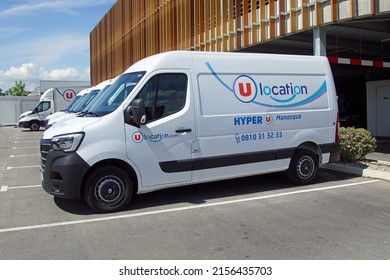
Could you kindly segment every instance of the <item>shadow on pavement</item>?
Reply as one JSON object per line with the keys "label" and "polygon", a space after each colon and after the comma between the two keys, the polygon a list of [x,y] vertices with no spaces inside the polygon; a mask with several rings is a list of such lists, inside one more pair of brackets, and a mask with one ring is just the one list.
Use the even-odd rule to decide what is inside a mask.
{"label": "shadow on pavement", "polygon": [[[288,181],[283,171],[278,173],[274,173],[235,179],[212,182],[167,189],[144,194],[135,196],[132,200],[130,204],[122,213],[126,211],[143,210],[148,211],[152,208],[183,203],[188,203],[194,205],[203,204],[210,200],[227,198],[232,199],[235,197],[254,194],[259,195],[264,194],[270,191],[274,193],[283,191],[287,191],[291,188],[298,188]],[[78,215],[91,215],[96,213],[91,210],[86,203],[82,201],[61,199],[56,197],[54,200],[58,207],[67,212]],[[358,177],[353,175],[334,172],[327,170],[320,169],[316,180],[312,187],[316,184],[321,184]]]}

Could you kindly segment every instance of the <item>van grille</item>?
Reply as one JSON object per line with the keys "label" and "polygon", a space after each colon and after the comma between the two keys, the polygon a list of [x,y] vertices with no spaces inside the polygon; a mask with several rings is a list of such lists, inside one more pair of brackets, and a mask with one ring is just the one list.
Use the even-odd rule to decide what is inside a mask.
{"label": "van grille", "polygon": [[42,172],[43,172],[45,168],[47,155],[51,148],[51,140],[49,139],[41,139],[40,144],[40,151],[41,163],[41,167],[40,167]]}

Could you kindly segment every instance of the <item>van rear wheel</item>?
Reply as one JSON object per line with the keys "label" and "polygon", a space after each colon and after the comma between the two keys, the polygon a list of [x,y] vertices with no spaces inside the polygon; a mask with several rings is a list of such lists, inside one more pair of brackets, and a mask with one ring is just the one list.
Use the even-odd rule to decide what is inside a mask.
{"label": "van rear wheel", "polygon": [[115,166],[105,166],[94,170],[87,180],[84,192],[84,197],[88,205],[95,211],[101,213],[107,213],[121,210],[129,204],[133,193],[133,183],[129,175],[121,169]]}
{"label": "van rear wheel", "polygon": [[289,168],[287,172],[288,179],[292,182],[297,185],[302,185],[309,184],[315,179],[318,169],[318,164],[319,166],[318,159],[316,154],[309,150],[304,149],[300,149],[295,152],[290,164]]}

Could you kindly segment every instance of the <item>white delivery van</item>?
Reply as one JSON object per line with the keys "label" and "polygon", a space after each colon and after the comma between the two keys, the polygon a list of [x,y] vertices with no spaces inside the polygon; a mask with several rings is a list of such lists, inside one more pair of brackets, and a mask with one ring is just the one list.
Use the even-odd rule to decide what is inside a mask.
{"label": "white delivery van", "polygon": [[64,108],[64,109],[58,112],[56,112],[47,116],[44,121],[44,125],[45,129],[49,128],[56,122],[64,116],[68,114],[71,110],[77,106],[77,105],[81,100],[91,89],[92,88],[86,88],[77,93],[76,95]]}
{"label": "white delivery van", "polygon": [[323,164],[338,160],[339,156],[338,135],[338,112],[337,97],[330,67],[326,57],[297,56],[265,54],[193,52],[175,51],[152,56],[138,62],[126,70],[94,105],[84,117],[78,117],[45,131],[41,140],[41,169],[44,189],[55,196],[76,199],[85,199],[89,206],[99,212],[116,211],[125,208],[134,194],[148,192],[170,187],[286,170],[287,176],[296,184],[309,184],[315,178],[319,164]]}
{"label": "white delivery van", "polygon": [[26,128],[30,128],[31,131],[36,131],[43,127],[45,118],[54,113],[62,110],[76,95],[80,91],[87,87],[83,86],[77,86],[69,87],[61,87],[51,88],[45,91],[40,98],[40,102],[30,111],[25,112],[21,114],[18,123],[18,127]]}

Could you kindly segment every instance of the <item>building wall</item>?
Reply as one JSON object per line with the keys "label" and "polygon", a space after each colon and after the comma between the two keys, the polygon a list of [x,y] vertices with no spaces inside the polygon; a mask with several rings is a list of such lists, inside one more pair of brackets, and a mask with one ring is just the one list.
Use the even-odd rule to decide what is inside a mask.
{"label": "building wall", "polygon": [[384,81],[367,82],[366,85],[367,95],[366,93],[367,101],[367,128],[373,136],[390,137],[390,128],[389,124],[390,112],[390,80],[382,80]]}
{"label": "building wall", "polygon": [[154,54],[171,50],[226,51],[233,51],[308,29],[360,17],[383,13],[390,10],[390,0],[118,0],[90,33],[90,42],[91,84],[94,85],[104,80],[117,76],[134,63],[143,58]]}
{"label": "building wall", "polygon": [[15,125],[18,123],[20,114],[30,110],[39,102],[40,96],[5,96],[0,98],[0,125]]}

